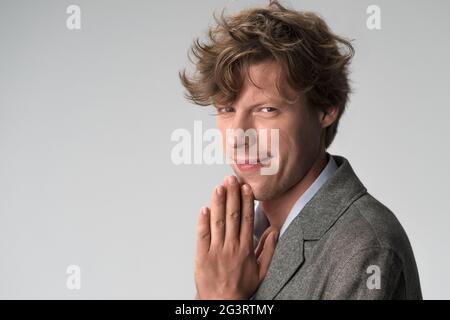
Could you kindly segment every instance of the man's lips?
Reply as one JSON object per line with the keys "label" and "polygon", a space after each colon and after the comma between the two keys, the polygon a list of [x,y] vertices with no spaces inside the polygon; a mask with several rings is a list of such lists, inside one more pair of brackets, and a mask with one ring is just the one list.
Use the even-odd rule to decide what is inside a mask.
{"label": "man's lips", "polygon": [[256,164],[262,165],[266,165],[270,163],[271,157],[265,157],[267,158],[259,159],[260,158],[254,159],[245,158],[239,159],[240,158],[233,159],[233,162],[238,165],[258,165]]}
{"label": "man's lips", "polygon": [[271,157],[266,157],[268,158],[260,159],[247,159],[249,158],[243,159],[233,159],[233,161],[239,170],[243,172],[247,172],[256,171],[263,167],[267,166],[270,162]]}
{"label": "man's lips", "polygon": [[237,168],[242,172],[250,172],[259,170],[259,169],[263,166],[259,163],[255,164],[236,164]]}

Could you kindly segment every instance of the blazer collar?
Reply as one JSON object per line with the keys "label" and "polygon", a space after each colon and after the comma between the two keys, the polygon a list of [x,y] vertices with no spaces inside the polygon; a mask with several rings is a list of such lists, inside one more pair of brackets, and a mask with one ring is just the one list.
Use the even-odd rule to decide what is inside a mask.
{"label": "blazer collar", "polygon": [[340,156],[333,156],[339,168],[335,172],[303,209],[297,217],[303,231],[303,239],[308,240],[319,240],[323,235],[336,221],[349,206],[357,199],[367,192],[365,187],[356,175],[347,159]]}
{"label": "blazer collar", "polygon": [[305,206],[291,223],[278,241],[272,260],[265,278],[260,285],[255,295],[255,299],[273,299],[297,270],[304,263],[304,240],[317,240],[321,238],[327,230],[329,230],[336,221],[342,214],[355,200],[363,195],[367,190],[355,174],[347,159],[339,156],[333,156],[338,168],[333,175],[324,184],[313,197]]}

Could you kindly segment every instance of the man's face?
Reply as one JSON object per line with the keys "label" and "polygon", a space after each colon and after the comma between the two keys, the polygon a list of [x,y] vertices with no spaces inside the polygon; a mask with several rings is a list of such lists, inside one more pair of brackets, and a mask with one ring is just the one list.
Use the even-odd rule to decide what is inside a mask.
{"label": "man's face", "polygon": [[[217,109],[217,125],[222,134],[224,149],[228,145],[231,157],[236,160],[232,165],[233,170],[241,183],[246,183],[251,186],[256,199],[262,201],[274,198],[284,193],[300,181],[311,167],[321,151],[321,138],[322,129],[319,119],[319,115],[302,103],[302,99],[295,99],[297,93],[281,82],[288,94],[289,99],[295,100],[295,102],[286,102],[276,88],[276,81],[281,69],[278,63],[272,60],[268,60],[251,66],[249,72],[252,79],[260,88],[257,87],[247,78],[236,101],[230,106],[214,105]],[[258,134],[256,143],[260,152],[276,155],[264,164],[265,159],[260,159],[263,163],[252,166],[242,164],[242,159],[237,159],[238,155],[237,149],[244,146],[235,139],[227,139],[227,129],[241,129],[245,131],[249,129],[255,129]],[[270,137],[271,129],[278,129],[279,137],[279,150],[270,150],[272,145]],[[275,163],[272,161],[277,161],[278,169],[274,175],[261,175],[261,165],[270,166]],[[267,130],[268,143],[261,144],[260,133],[262,128]],[[246,146],[245,151],[245,160],[254,159]],[[252,142],[246,140],[247,144]]]}

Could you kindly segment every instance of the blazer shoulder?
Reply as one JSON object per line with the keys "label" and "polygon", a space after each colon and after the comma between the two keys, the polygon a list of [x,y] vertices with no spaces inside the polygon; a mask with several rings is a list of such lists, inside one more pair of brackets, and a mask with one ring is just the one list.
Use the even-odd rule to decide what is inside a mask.
{"label": "blazer shoulder", "polygon": [[332,257],[329,262],[334,270],[344,270],[336,279],[350,275],[344,271],[354,272],[359,269],[365,269],[369,265],[378,265],[384,269],[386,274],[390,277],[394,274],[403,274],[399,281],[404,284],[399,287],[402,292],[401,296],[408,298],[421,299],[420,281],[413,251],[407,235],[401,224],[392,211],[367,192],[351,204],[328,231],[322,245]]}
{"label": "blazer shoulder", "polygon": [[367,193],[354,202],[354,214],[359,216],[367,223],[380,246],[393,249],[394,251],[405,242],[409,242],[405,231],[400,222],[392,211],[370,194]]}
{"label": "blazer shoulder", "polygon": [[366,193],[352,203],[336,222],[336,224],[330,230],[330,238],[336,243],[345,243],[347,248],[351,251],[359,250],[367,248],[384,248],[392,251],[396,253],[401,257],[405,254],[409,254],[411,249],[407,235],[401,224],[392,211],[368,193]]}

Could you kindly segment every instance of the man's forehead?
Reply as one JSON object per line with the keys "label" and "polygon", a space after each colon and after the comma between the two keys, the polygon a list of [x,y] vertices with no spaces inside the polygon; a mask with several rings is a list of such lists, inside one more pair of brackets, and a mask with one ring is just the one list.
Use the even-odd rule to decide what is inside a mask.
{"label": "man's forehead", "polygon": [[277,83],[284,80],[283,79],[280,65],[276,62],[271,61],[267,61],[249,65],[248,72],[245,76],[244,82],[243,89],[251,90],[255,95],[267,95],[276,96],[278,95],[277,88]]}
{"label": "man's forehead", "polygon": [[241,100],[245,100],[246,104],[255,104],[263,100],[270,100],[277,99],[279,95],[277,91],[276,86],[277,77],[272,69],[265,65],[258,64],[250,66],[248,71],[248,75],[245,76],[243,84],[238,96],[237,97],[235,103],[237,103]]}
{"label": "man's forehead", "polygon": [[[252,106],[267,103],[282,103],[297,95],[293,89],[288,85],[281,68],[280,64],[274,60],[267,60],[267,61],[251,64],[248,69],[248,73],[244,77],[242,87],[234,102],[226,106],[237,106],[241,105],[248,106]],[[218,108],[226,105],[219,102],[213,104]]]}
{"label": "man's forehead", "polygon": [[256,101],[262,99],[275,100],[272,102],[280,102],[285,101],[286,98],[290,100],[298,94],[288,85],[287,80],[280,64],[274,60],[270,60],[259,63],[250,65],[248,73],[250,77],[246,76],[242,90],[242,92],[248,92],[250,98]]}

